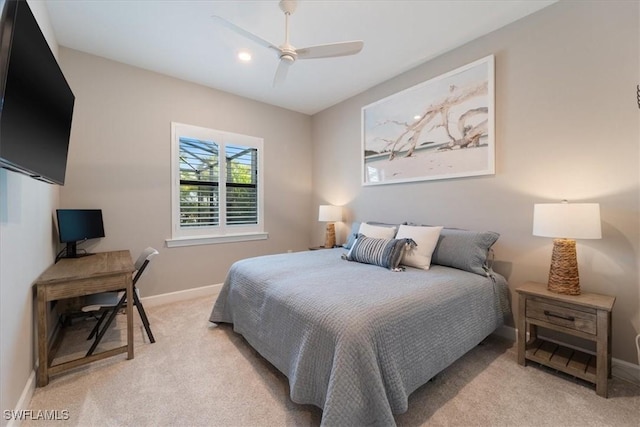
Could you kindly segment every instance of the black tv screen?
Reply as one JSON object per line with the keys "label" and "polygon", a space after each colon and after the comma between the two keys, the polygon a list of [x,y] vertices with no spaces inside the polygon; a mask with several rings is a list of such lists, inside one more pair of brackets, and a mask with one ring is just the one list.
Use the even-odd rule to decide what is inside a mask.
{"label": "black tv screen", "polygon": [[43,34],[26,1],[22,0],[5,0],[2,12],[2,21],[0,25],[0,88],[2,96],[0,107],[0,166],[17,171],[47,182],[64,184],[72,117],[75,98]]}

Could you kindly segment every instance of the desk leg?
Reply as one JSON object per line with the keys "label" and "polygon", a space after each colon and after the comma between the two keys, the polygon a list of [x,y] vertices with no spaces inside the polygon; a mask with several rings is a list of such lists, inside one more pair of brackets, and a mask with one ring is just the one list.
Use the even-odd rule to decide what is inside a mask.
{"label": "desk leg", "polygon": [[46,386],[49,382],[48,367],[48,348],[47,313],[46,292],[43,285],[41,285],[37,287],[37,301],[38,335],[38,354],[39,360],[37,381],[37,385],[40,387]]}
{"label": "desk leg", "polygon": [[133,318],[134,314],[133,312],[134,308],[133,303],[133,290],[132,279],[131,274],[127,274],[126,284],[127,306],[126,310],[127,316],[127,339],[128,359],[134,359],[133,329]]}

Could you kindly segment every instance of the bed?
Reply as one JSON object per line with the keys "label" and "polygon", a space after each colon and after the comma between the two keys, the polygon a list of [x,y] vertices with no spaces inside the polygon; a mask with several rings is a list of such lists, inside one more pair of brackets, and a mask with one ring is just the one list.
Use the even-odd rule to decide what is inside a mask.
{"label": "bed", "polygon": [[[406,412],[410,394],[475,346],[502,324],[508,308],[506,279],[483,266],[482,274],[435,263],[427,270],[409,267],[396,271],[364,263],[343,260],[346,249],[336,248],[265,256],[238,261],[232,265],[210,315],[210,322],[233,324],[233,329],[289,379],[291,399],[296,403],[316,405],[323,410],[321,425],[395,425],[393,415]],[[486,247],[481,257],[486,262]]]}

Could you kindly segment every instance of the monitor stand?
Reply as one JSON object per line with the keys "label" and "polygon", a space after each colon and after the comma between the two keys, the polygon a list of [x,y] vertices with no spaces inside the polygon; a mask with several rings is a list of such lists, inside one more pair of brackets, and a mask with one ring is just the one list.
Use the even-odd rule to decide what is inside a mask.
{"label": "monitor stand", "polygon": [[62,258],[78,258],[93,255],[95,254],[90,253],[78,253],[77,250],[77,242],[67,242],[65,252]]}

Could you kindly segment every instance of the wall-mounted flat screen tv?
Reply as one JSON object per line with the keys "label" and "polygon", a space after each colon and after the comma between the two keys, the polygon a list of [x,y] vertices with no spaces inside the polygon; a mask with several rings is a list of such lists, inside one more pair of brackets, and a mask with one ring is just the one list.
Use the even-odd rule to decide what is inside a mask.
{"label": "wall-mounted flat screen tv", "polygon": [[0,166],[13,170],[50,183],[64,184],[72,117],[75,98],[34,16],[25,0],[0,0],[2,11],[0,26],[0,93],[2,97],[0,105]]}

